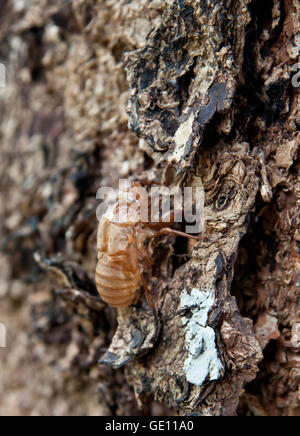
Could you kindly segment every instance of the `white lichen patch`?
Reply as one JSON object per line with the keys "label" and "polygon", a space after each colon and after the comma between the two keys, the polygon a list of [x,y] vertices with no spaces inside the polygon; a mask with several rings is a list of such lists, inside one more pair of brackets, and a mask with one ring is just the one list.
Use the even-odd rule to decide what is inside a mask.
{"label": "white lichen patch", "polygon": [[190,309],[192,316],[183,318],[183,323],[185,327],[186,335],[186,348],[189,354],[184,365],[184,370],[188,381],[193,384],[201,386],[207,380],[214,381],[220,377],[223,367],[218,355],[215,339],[215,333],[213,329],[207,325],[208,316],[214,304],[214,292],[210,290],[203,291],[193,288],[190,294],[184,290],[181,296],[181,307]]}
{"label": "white lichen patch", "polygon": [[175,150],[169,158],[169,161],[178,163],[183,157],[185,150],[186,145],[193,132],[194,114],[192,113],[188,119],[183,123],[180,125],[175,134],[174,139],[176,146]]}

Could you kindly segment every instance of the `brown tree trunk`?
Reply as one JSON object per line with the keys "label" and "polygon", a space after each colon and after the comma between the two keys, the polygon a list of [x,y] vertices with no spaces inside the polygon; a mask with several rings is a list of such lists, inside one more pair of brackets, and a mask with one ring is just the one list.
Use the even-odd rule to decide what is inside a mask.
{"label": "brown tree trunk", "polygon": [[[45,0],[8,0],[2,3],[0,22],[0,63],[6,67],[6,87],[0,88],[0,152],[1,250],[0,323],[7,328],[7,348],[0,348],[0,415],[166,415],[300,415],[299,368],[300,325],[299,302],[299,207],[300,195],[299,172],[299,3],[294,0],[152,0],[70,0],[65,2]],[[147,279],[157,309],[151,311],[142,293],[136,304],[118,312],[104,304],[95,289],[97,188],[111,185],[113,178],[150,179],[171,187],[201,186],[205,193],[205,239],[195,244],[168,235],[151,242],[148,248],[154,265]]]}

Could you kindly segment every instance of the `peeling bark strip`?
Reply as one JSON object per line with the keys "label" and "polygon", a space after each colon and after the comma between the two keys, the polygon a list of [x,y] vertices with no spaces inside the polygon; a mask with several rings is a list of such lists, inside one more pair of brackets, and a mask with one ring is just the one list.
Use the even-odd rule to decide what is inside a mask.
{"label": "peeling bark strip", "polygon": [[[182,267],[166,285],[160,284],[159,315],[162,331],[148,357],[133,361],[130,343],[134,340],[137,321],[133,322],[135,314],[131,308],[119,321],[119,330],[131,338],[125,346],[119,333],[114,337],[109,352],[119,362],[121,353],[124,362],[132,361],[127,367],[127,375],[140,401],[146,401],[149,396],[183,412],[191,411],[212,414],[234,414],[243,385],[254,378],[261,355],[261,350],[252,330],[250,321],[242,319],[230,294],[233,262],[239,242],[246,229],[246,220],[254,203],[259,185],[257,174],[260,170],[260,161],[246,143],[220,141],[212,152],[200,153],[200,147],[207,127],[219,113],[218,123],[222,126],[220,131],[229,134],[232,124],[226,125],[226,118],[222,117],[232,107],[236,88],[236,79],[241,65],[246,27],[250,20],[246,2],[238,3],[236,17],[228,15],[228,5],[212,2],[168,2],[161,25],[149,34],[145,48],[127,55],[125,63],[131,88],[130,107],[130,125],[135,133],[146,139],[154,153],[161,152],[160,165],[165,166],[171,164],[181,173],[192,167],[204,185],[206,202],[205,207],[206,231],[209,236],[208,243],[190,250],[191,260]],[[197,314],[193,308],[190,320],[180,315],[180,295],[182,301],[194,295],[195,289],[212,289],[212,307],[207,307],[208,325],[206,319],[197,327]],[[140,337],[148,337],[141,324]],[[226,373],[226,379],[222,378],[222,367]],[[204,398],[209,406],[202,407]],[[182,325],[183,321],[186,326],[186,335]],[[197,155],[200,163],[194,162]],[[237,4],[232,1],[231,9]]]}

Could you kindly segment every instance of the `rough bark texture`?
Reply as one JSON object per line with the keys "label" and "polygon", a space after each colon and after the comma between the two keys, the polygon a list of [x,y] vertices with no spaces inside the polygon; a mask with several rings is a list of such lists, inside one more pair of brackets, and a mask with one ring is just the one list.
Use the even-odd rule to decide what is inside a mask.
{"label": "rough bark texture", "polygon": [[[103,415],[172,414],[227,415],[300,415],[299,212],[300,191],[299,168],[299,89],[293,68],[298,61],[299,35],[299,3],[291,0],[219,0],[66,0],[9,0],[2,2],[0,22],[0,60],[7,68],[7,88],[0,90],[0,197],[1,205],[0,238],[1,250],[0,323],[7,325],[8,347],[0,350],[0,414]],[[111,186],[111,174],[116,177],[154,180],[169,186],[204,186],[205,193],[206,239],[195,245],[169,235],[149,244],[153,267],[147,281],[157,305],[152,313],[142,294],[137,304],[118,313],[105,305],[97,294],[93,278],[96,264],[96,190],[101,186]],[[203,306],[182,304],[194,295],[209,295],[213,302],[203,329],[213,330],[221,369],[217,377],[207,376],[202,384],[189,383],[185,363],[189,357],[188,330],[192,319],[203,312]],[[200,349],[193,354],[196,359],[205,351]]]}

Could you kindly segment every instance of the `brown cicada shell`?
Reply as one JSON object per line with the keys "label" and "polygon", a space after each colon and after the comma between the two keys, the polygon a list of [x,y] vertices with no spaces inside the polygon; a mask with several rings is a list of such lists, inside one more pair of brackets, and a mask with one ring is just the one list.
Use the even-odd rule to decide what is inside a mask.
{"label": "brown cicada shell", "polygon": [[[112,205],[102,217],[99,224],[97,241],[98,255],[98,263],[96,269],[96,283],[98,291],[103,300],[113,307],[120,308],[129,306],[134,302],[138,288],[142,284],[146,293],[147,300],[152,307],[154,307],[153,302],[147,284],[143,275],[144,269],[140,262],[147,265],[151,264],[147,250],[144,245],[145,240],[150,237],[156,237],[166,234],[173,234],[199,240],[200,237],[193,236],[168,228],[173,223],[155,223],[142,221],[142,210],[149,208],[149,199],[146,190],[140,195],[129,196],[130,190],[136,188],[141,188],[141,184],[134,182],[131,187],[120,191],[116,203]],[[120,221],[122,214],[127,218]]]}

